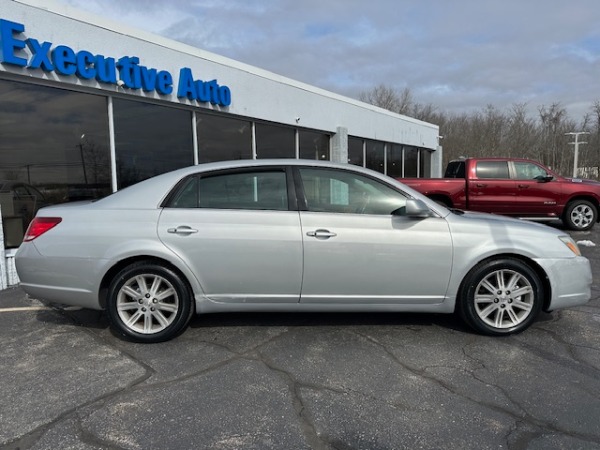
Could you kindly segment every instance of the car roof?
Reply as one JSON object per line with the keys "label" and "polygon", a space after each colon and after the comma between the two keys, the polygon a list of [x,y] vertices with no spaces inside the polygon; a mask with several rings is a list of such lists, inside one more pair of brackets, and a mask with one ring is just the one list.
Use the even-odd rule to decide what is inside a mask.
{"label": "car roof", "polygon": [[[94,203],[97,207],[118,208],[130,209],[134,204],[144,209],[158,207],[164,198],[183,177],[193,174],[219,170],[258,167],[283,166],[305,166],[342,169],[381,179],[388,183],[396,183],[393,179],[382,174],[365,168],[349,164],[314,160],[288,159],[266,159],[262,160],[240,160],[205,163],[176,170],[153,177],[123,189]],[[412,194],[412,190],[402,186],[403,190],[408,191]]]}

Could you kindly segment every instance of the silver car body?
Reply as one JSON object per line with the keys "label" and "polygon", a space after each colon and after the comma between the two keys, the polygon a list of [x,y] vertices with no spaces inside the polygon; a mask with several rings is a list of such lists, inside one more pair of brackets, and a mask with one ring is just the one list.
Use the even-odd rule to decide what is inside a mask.
{"label": "silver car body", "polygon": [[[551,288],[543,307],[548,310],[580,305],[590,300],[592,279],[589,260],[573,253],[558,237],[566,233],[546,226],[492,215],[471,213],[455,214],[389,177],[355,166],[300,160],[261,160],[253,161],[212,163],[178,170],[142,182],[93,203],[54,206],[41,209],[37,216],[60,216],[63,220],[57,227],[30,242],[23,243],[16,254],[16,265],[23,289],[36,298],[94,309],[104,309],[106,292],[105,277],[115,267],[126,261],[149,257],[165,261],[178,269],[187,280],[194,294],[196,313],[230,311],[376,311],[453,312],[461,283],[469,271],[482,260],[497,255],[513,255],[536,263],[543,271]],[[338,169],[369,176],[427,204],[432,213],[422,218],[392,215],[346,214],[292,210],[287,211],[162,208],[165,197],[185,176],[196,173],[253,166],[306,166]],[[333,236],[320,236],[321,230],[325,230]]]}

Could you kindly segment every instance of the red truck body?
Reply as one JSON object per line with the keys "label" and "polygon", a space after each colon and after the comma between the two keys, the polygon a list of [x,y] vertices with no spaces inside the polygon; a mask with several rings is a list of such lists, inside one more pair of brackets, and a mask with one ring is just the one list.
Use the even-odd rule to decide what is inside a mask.
{"label": "red truck body", "polygon": [[570,229],[581,230],[590,229],[598,220],[598,212],[600,201],[600,182],[590,180],[565,178],[554,173],[540,163],[526,159],[508,158],[473,158],[449,162],[443,179],[399,178],[401,182],[439,202],[453,208],[506,215],[535,220],[561,219]]}

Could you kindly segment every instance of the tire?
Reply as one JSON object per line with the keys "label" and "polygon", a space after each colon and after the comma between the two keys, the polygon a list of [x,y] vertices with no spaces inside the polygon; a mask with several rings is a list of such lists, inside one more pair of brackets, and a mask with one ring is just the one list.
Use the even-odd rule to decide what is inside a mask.
{"label": "tire", "polygon": [[590,202],[585,200],[574,200],[567,204],[564,214],[563,220],[568,228],[579,231],[583,231],[591,229],[597,221],[598,217],[598,211],[596,206]]}
{"label": "tire", "polygon": [[110,284],[107,302],[107,311],[110,322],[116,332],[127,339],[137,342],[152,343],[167,341],[181,333],[187,326],[194,312],[193,296],[187,283],[175,272],[169,268],[147,261],[135,263],[126,267],[117,274]]}
{"label": "tire", "polygon": [[518,259],[504,258],[480,263],[469,272],[463,281],[459,295],[457,309],[462,319],[471,327],[482,334],[491,335],[508,335],[518,333],[528,328],[535,319],[542,307],[544,292],[543,286],[539,277],[531,267]]}

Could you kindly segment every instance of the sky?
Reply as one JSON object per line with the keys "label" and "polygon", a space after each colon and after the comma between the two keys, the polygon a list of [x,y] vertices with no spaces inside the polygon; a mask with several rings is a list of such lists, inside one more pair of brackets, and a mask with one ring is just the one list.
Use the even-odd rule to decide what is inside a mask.
{"label": "sky", "polygon": [[160,35],[349,97],[358,98],[360,94],[382,84],[399,91],[409,88],[416,102],[435,105],[439,111],[450,113],[473,113],[491,105],[507,111],[513,104],[526,104],[530,114],[535,115],[540,106],[560,103],[572,119],[580,121],[596,101],[600,101],[600,3],[596,0],[360,0],[58,0],[64,4]]}

